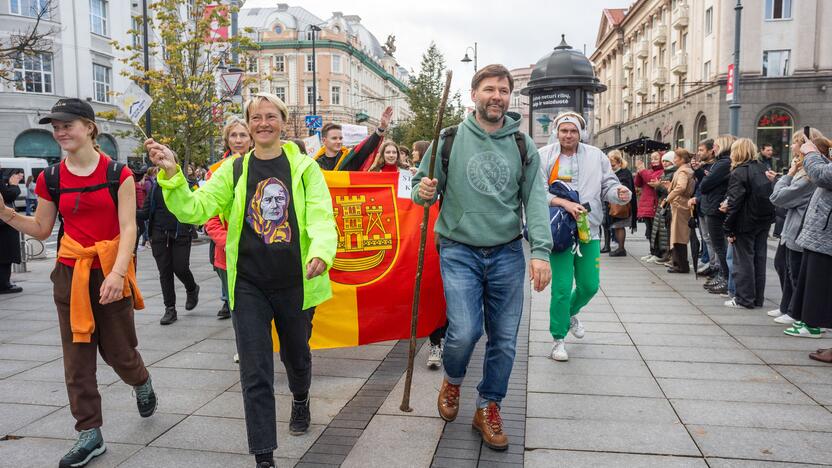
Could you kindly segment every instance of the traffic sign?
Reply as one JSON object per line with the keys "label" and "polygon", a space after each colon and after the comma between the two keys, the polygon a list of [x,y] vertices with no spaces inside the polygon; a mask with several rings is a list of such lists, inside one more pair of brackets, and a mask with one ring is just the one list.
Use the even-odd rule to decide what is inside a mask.
{"label": "traffic sign", "polygon": [[309,115],[305,117],[306,127],[310,129],[318,129],[322,128],[322,117],[318,115]]}
{"label": "traffic sign", "polygon": [[232,72],[228,73],[221,73],[221,79],[229,94],[235,95],[242,81],[243,74],[238,72]]}

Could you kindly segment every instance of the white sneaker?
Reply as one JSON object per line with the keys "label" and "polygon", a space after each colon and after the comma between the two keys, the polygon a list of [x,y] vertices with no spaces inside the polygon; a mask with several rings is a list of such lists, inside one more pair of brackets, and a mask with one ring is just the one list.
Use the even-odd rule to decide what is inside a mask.
{"label": "white sneaker", "polygon": [[[778,309],[774,309],[767,312],[767,315],[770,317],[780,317],[781,315],[785,315],[780,311],[779,307]],[[777,323],[781,323],[783,322],[779,322]]]}
{"label": "white sneaker", "polygon": [[789,325],[794,323],[795,319],[791,317],[787,314],[783,314],[774,319],[776,323]]}
{"label": "white sneaker", "polygon": [[233,362],[235,363],[239,363],[239,357],[237,353],[235,353],[235,355],[233,357]]}
{"label": "white sneaker", "polygon": [[642,262],[646,262],[648,263],[654,258],[655,258],[652,254],[641,257],[640,259]]}
{"label": "white sneaker", "polygon": [[562,362],[568,361],[568,355],[565,348],[565,344],[563,339],[555,340],[554,343],[551,354],[551,359]]}
{"label": "white sneaker", "polygon": [[701,265],[697,271],[698,274],[702,274],[706,272],[710,267],[710,265],[709,263],[705,263]]}
{"label": "white sneaker", "polygon": [[439,369],[442,364],[442,346],[438,345],[430,344],[429,356],[426,364],[429,369]]}
{"label": "white sneaker", "polygon": [[575,338],[582,339],[585,335],[585,329],[581,322],[576,316],[572,316],[570,320],[570,330]]}
{"label": "white sneaker", "polygon": [[738,303],[737,304],[736,298],[733,298],[728,301],[724,302],[724,306],[729,308],[740,309],[748,309]]}

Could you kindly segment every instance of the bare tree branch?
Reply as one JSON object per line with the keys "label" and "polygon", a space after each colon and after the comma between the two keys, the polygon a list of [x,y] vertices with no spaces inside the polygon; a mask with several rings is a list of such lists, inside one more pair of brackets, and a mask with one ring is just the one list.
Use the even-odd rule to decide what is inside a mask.
{"label": "bare tree branch", "polygon": [[42,30],[41,26],[42,22],[50,21],[57,7],[57,0],[45,0],[36,15],[32,18],[35,22],[25,29],[13,32],[6,38],[0,40],[0,81],[15,82],[13,73],[14,63],[18,57],[35,55],[52,51],[52,37],[58,33],[58,28],[53,26],[46,30]]}

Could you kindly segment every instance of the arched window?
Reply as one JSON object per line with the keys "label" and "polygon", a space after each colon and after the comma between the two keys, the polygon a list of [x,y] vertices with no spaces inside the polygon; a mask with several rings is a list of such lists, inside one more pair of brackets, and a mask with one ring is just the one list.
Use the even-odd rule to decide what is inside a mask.
{"label": "arched window", "polygon": [[16,137],[14,144],[14,157],[25,157],[44,158],[54,162],[59,161],[61,156],[61,150],[58,144],[54,139],[51,132],[41,129],[31,129],[23,132]]}
{"label": "arched window", "polygon": [[117,145],[115,139],[111,135],[107,134],[98,134],[97,141],[103,153],[111,157],[112,159],[117,160],[118,158],[118,152]]}
{"label": "arched window", "polygon": [[654,139],[655,141],[662,142],[663,141],[662,132],[661,128],[657,128],[655,131],[653,140]]}
{"label": "arched window", "polygon": [[674,147],[680,147],[685,148],[685,141],[684,128],[681,123],[677,123],[677,125],[674,134],[674,138],[673,143]]}
{"label": "arched window", "polygon": [[696,144],[708,138],[707,118],[703,113],[699,118],[696,125]]}
{"label": "arched window", "polygon": [[772,165],[774,170],[778,170],[790,164],[790,144],[794,129],[794,120],[792,114],[782,107],[772,107],[764,112],[757,122],[757,146],[760,147],[765,144],[772,144],[774,151],[772,158]]}

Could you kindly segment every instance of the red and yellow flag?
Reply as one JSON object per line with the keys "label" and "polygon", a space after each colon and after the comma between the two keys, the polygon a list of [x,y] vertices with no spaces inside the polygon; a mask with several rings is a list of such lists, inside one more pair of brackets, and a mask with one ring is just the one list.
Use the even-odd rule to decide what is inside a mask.
{"label": "red and yellow flag", "polygon": [[[409,177],[394,173],[378,173],[326,171],[325,176],[330,191],[338,235],[337,253],[330,275],[334,297],[316,308],[310,345],[315,349],[353,346],[409,337],[411,311],[415,282],[423,208],[410,200]],[[445,304],[433,231],[439,208],[431,207],[419,308],[418,337],[426,336],[445,323]]]}

